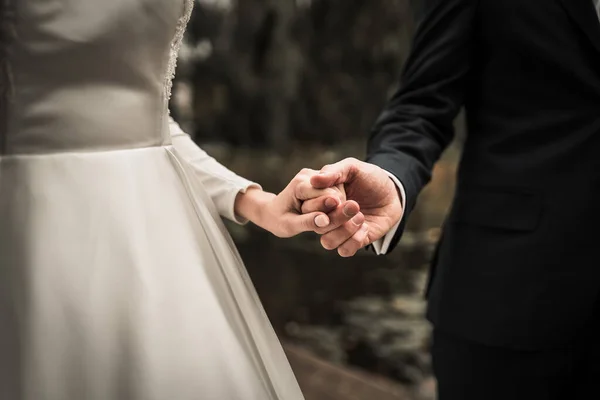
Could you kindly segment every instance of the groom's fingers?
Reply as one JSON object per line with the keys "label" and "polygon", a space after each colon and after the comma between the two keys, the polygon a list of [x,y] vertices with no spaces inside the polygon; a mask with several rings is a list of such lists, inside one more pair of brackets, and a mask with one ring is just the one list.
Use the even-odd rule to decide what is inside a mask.
{"label": "groom's fingers", "polygon": [[368,236],[369,230],[368,226],[365,222],[354,235],[343,243],[342,245],[338,247],[338,254],[343,257],[351,257],[355,255],[359,250],[369,244],[369,238]]}
{"label": "groom's fingers", "polygon": [[334,250],[341,246],[354,236],[361,228],[363,226],[365,219],[363,213],[357,213],[354,217],[337,228],[321,236],[321,243],[324,248],[328,250]]}
{"label": "groom's fingers", "polygon": [[327,214],[330,220],[330,224],[326,227],[316,232],[322,235],[337,229],[345,224],[349,221],[354,218],[365,218],[360,212],[360,208],[358,204],[354,201],[346,201],[338,206],[335,210]]}
{"label": "groom's fingers", "polygon": [[321,197],[307,200],[302,203],[301,210],[303,214],[319,211],[329,213],[336,209],[340,204],[340,200],[338,196],[323,196]]}

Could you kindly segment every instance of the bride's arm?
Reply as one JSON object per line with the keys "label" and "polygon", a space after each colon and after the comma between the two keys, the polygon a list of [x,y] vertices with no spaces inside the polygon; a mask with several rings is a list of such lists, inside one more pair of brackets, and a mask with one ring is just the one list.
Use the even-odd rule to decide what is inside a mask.
{"label": "bride's arm", "polygon": [[[324,233],[343,224],[359,212],[357,203],[345,204],[345,193],[339,188],[330,188],[322,190],[314,189],[309,181],[310,174],[318,171],[302,170],[279,195],[263,191],[261,186],[234,173],[218,162],[195,144],[189,135],[184,132],[174,120],[170,117],[169,126],[173,145],[177,153],[192,167],[197,179],[201,182],[216,206],[220,215],[240,224],[250,221],[280,237],[290,237],[305,231],[316,231]],[[302,215],[301,206],[302,200],[314,199],[317,204],[317,211]],[[352,216],[342,212],[342,203],[353,211]],[[331,212],[332,220],[323,212]]]}
{"label": "bride's arm", "polygon": [[234,173],[218,162],[195,144],[189,135],[182,130],[178,124],[169,116],[169,126],[173,145],[178,154],[191,166],[196,174],[196,178],[201,182],[216,206],[221,216],[240,224],[246,223],[250,220],[256,220],[261,209],[261,204],[269,197],[268,193],[263,192],[261,186]]}

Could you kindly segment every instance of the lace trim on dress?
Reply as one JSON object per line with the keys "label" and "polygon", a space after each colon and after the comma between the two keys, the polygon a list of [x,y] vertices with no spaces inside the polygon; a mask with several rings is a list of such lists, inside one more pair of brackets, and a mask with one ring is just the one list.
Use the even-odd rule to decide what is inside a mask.
{"label": "lace trim on dress", "polygon": [[[173,80],[175,76],[178,56],[183,40],[185,31],[193,10],[194,4],[194,0],[184,0],[184,9],[183,14],[178,21],[174,38],[171,43],[170,53],[167,68],[165,87],[165,102],[168,110],[168,104],[171,97],[173,84]],[[7,1],[5,0],[0,0],[1,1]]]}

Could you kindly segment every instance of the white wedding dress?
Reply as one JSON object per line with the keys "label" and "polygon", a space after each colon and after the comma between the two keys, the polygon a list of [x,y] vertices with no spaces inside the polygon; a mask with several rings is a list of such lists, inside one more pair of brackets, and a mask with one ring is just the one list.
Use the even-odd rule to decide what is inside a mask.
{"label": "white wedding dress", "polygon": [[192,6],[193,0],[9,0],[15,12],[13,41],[3,43],[13,93],[2,100],[7,107],[0,128],[0,400],[300,400],[302,395],[282,349],[258,299],[237,252],[220,218],[237,219],[233,210],[235,196],[253,184],[227,170],[197,147],[168,116],[167,105],[176,56]]}

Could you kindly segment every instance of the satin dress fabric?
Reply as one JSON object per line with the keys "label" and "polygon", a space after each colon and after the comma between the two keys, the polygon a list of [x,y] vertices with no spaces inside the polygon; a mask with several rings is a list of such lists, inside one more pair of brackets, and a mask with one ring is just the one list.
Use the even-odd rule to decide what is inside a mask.
{"label": "satin dress fabric", "polygon": [[12,92],[7,100],[9,109],[0,129],[0,399],[7,400],[299,400],[304,399],[283,351],[221,218],[246,223],[234,214],[235,196],[255,184],[233,173],[203,152],[169,116],[168,103],[178,50],[192,9],[193,0],[10,0],[14,13],[14,38],[8,45]]}

